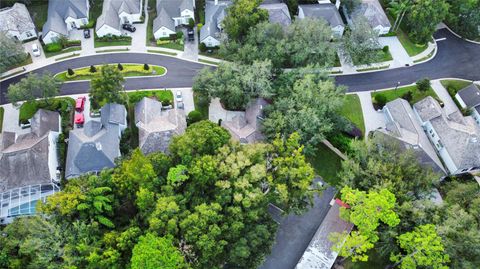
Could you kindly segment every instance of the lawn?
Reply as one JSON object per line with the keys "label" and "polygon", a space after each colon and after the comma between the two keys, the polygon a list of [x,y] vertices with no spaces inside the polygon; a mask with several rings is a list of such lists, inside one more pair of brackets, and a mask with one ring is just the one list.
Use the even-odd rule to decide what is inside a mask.
{"label": "lawn", "polygon": [[320,176],[329,184],[333,186],[339,186],[340,179],[337,174],[341,168],[341,158],[332,151],[326,146],[324,144],[320,144],[317,149],[316,156],[309,158],[309,161],[313,167],[316,173]]}
{"label": "lawn", "polygon": [[27,5],[27,8],[31,16],[38,31],[41,31],[43,26],[47,20],[48,10],[48,2],[46,1],[32,1],[31,5]]}
{"label": "lawn", "polygon": [[80,46],[76,47],[70,47],[60,51],[56,52],[45,52],[45,57],[47,58],[70,52],[78,51],[82,49],[81,48]]}
{"label": "lawn", "polygon": [[415,44],[411,42],[407,35],[402,29],[398,29],[397,32],[397,36],[400,42],[408,54],[411,57],[419,54],[426,50],[428,46],[428,44],[418,45],[420,44]]}
{"label": "lawn", "polygon": [[365,128],[364,121],[361,104],[359,98],[357,94],[349,94],[347,95],[346,95],[344,103],[340,111],[340,114],[345,117],[358,127],[362,132],[362,134],[365,134]]}
{"label": "lawn", "polygon": [[143,97],[150,97],[162,102],[163,105],[173,104],[173,95],[172,91],[168,90],[138,90],[136,91],[129,92],[127,93],[128,99],[130,104],[133,105],[140,101]]}
{"label": "lawn", "polygon": [[103,4],[103,0],[96,0],[94,1],[90,1],[91,4],[89,12],[89,22],[85,28],[94,28],[96,23],[97,18],[101,15],[102,11]]}
{"label": "lawn", "polygon": [[0,133],[2,132],[3,122],[4,112],[4,108],[2,107],[0,107]]}
{"label": "lawn", "polygon": [[471,84],[471,82],[462,80],[440,80],[441,84],[446,88],[452,98],[454,98],[457,92]]}
{"label": "lawn", "polygon": [[370,93],[375,101],[376,96],[382,95],[386,97],[386,102],[390,102],[398,98],[410,99],[405,97],[409,91],[410,92],[412,93],[411,99],[406,101],[410,101],[408,102],[413,105],[415,103],[428,96],[431,96],[436,99],[439,100],[438,96],[436,94],[431,87],[428,91],[422,92],[418,90],[416,85],[410,85],[412,86],[407,86],[398,88],[397,90],[393,89],[383,91]]}
{"label": "lawn", "polygon": [[[122,64],[123,68],[121,72],[124,77],[147,76],[160,76],[165,74],[166,70],[164,67],[160,66],[153,65],[149,65],[150,69],[148,70],[144,70],[144,64]],[[68,75],[67,71],[62,72],[55,75],[56,78],[60,81],[90,80],[95,77],[98,77],[101,73],[101,64],[94,67],[98,70],[94,73],[90,73],[90,67],[86,67],[75,69],[73,69],[75,75],[71,76]],[[117,66],[115,63],[113,66]]]}
{"label": "lawn", "polygon": [[[378,50],[379,58],[378,62],[384,62],[393,60],[393,58],[390,52],[390,51],[385,52],[381,49]],[[357,62],[352,63],[355,65],[362,65],[367,63]]]}
{"label": "lawn", "polygon": [[60,98],[53,98],[47,103],[44,101],[29,101],[25,102],[20,106],[19,113],[19,122],[25,122],[33,117],[37,110],[41,108],[52,111],[59,111],[62,118],[62,132],[67,133],[73,126],[73,115],[75,103],[75,99],[68,97],[62,97]]}
{"label": "lawn", "polygon": [[157,44],[158,47],[160,47],[172,49],[183,51],[184,49],[184,43],[179,40],[175,41],[170,41],[169,43],[161,44]]}
{"label": "lawn", "polygon": [[107,37],[98,37],[96,33],[94,35],[94,48],[104,47],[113,46],[127,46],[131,45],[131,41],[133,39],[129,36],[120,36],[122,37],[113,36],[109,38]]}
{"label": "lawn", "polygon": [[208,113],[209,109],[209,105],[207,102],[200,100],[200,99],[197,94],[194,93],[194,102],[195,110],[199,111],[200,112],[202,116],[202,120],[207,120],[209,117]]}

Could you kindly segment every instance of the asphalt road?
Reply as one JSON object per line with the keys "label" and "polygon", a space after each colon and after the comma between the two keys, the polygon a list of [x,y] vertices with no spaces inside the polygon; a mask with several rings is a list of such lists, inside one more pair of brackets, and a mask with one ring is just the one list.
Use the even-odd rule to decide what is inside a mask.
{"label": "asphalt road", "polygon": [[[431,79],[450,77],[472,80],[480,80],[480,45],[464,41],[456,37],[447,30],[438,30],[434,35],[435,39],[447,38],[438,42],[438,51],[435,58],[425,63],[408,67],[376,72],[337,76],[336,80],[338,84],[347,86],[349,92],[364,91],[394,87],[399,81],[401,85],[411,84],[421,78],[427,77]],[[159,55],[136,53],[114,53],[110,54],[102,54],[68,60],[49,65],[33,71],[38,73],[48,71],[54,74],[64,71],[68,68],[76,68],[105,63],[144,63],[160,65],[167,68],[167,74],[162,77],[138,78],[127,78],[125,84],[126,90],[140,89],[190,87],[193,82],[193,78],[199,70],[205,66],[200,63],[190,62],[176,58]],[[71,82],[61,85],[61,95],[87,93],[89,90],[89,82]],[[26,75],[20,75],[0,82],[0,104],[6,103],[5,94],[9,84],[17,82]]]}

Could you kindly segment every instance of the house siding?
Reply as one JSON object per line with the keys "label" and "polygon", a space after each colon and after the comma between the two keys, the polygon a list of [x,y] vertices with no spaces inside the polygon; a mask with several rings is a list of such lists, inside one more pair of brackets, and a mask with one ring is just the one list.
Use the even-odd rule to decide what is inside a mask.
{"label": "house siding", "polygon": [[167,28],[164,26],[163,26],[158,30],[154,33],[154,35],[155,39],[159,39],[161,38],[168,37],[172,34],[175,34],[175,31],[171,31],[173,30]]}

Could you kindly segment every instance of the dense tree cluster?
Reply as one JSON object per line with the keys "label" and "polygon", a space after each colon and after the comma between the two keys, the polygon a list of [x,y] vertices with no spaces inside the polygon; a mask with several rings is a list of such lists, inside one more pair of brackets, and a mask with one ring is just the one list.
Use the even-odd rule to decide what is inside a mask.
{"label": "dense tree cluster", "polygon": [[46,72],[40,75],[36,73],[29,73],[26,77],[21,79],[18,83],[12,84],[8,87],[7,97],[9,101],[15,105],[21,101],[32,101],[40,98],[47,102],[53,97],[58,96],[60,89],[60,84],[50,73]]}
{"label": "dense tree cluster", "polygon": [[446,0],[415,0],[410,2],[410,6],[407,11],[405,17],[405,23],[406,29],[411,40],[418,44],[426,44],[430,40],[432,35],[435,31],[437,25],[445,19],[448,13],[449,6]]}
{"label": "dense tree cluster", "polygon": [[450,5],[449,9],[449,13],[446,18],[446,21],[449,26],[453,28],[454,31],[463,36],[470,39],[477,39],[480,35],[480,0],[446,0]]}
{"label": "dense tree cluster", "polygon": [[377,62],[381,59],[380,52],[379,48],[381,48],[378,38],[378,34],[369,24],[366,18],[357,18],[351,27],[351,29],[345,32],[342,47],[343,51],[347,53],[346,58],[349,61],[354,64],[368,64],[372,63]]}
{"label": "dense tree cluster", "polygon": [[276,224],[271,218],[267,210],[269,203],[274,203],[289,212],[301,212],[309,203],[314,191],[310,187],[314,174],[302,153],[298,135],[294,134],[287,139],[277,139],[271,144],[241,145],[231,140],[227,131],[210,122],[203,121],[190,125],[185,134],[175,138],[170,148],[171,154],[155,153],[145,157],[138,149],[130,156],[118,162],[117,168],[103,171],[100,175],[89,175],[70,180],[62,191],[48,198],[46,203],[38,206],[41,216],[18,219],[4,229],[0,238],[0,268],[223,268],[233,266],[237,268],[255,268],[270,249],[276,230]]}
{"label": "dense tree cluster", "polygon": [[241,41],[247,34],[249,30],[260,22],[268,20],[268,13],[266,10],[259,8],[260,3],[261,5],[262,0],[234,0],[232,5],[228,7],[226,12],[229,14],[223,21],[224,29],[228,36],[232,40]]}
{"label": "dense tree cluster", "polygon": [[24,62],[28,56],[23,47],[21,42],[13,39],[6,35],[4,32],[0,31],[0,74]]}

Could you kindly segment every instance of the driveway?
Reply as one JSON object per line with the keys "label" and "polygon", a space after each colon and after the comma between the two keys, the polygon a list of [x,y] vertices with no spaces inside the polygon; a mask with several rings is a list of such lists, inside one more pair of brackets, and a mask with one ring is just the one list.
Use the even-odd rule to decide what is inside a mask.
{"label": "driveway", "polygon": [[437,95],[443,102],[444,103],[444,107],[443,108],[447,115],[449,115],[452,113],[458,112],[459,110],[453,99],[451,97],[448,92],[443,86],[440,82],[440,80],[435,80],[431,81],[431,86],[434,91]]}
{"label": "driveway", "polygon": [[385,128],[385,120],[383,112],[376,111],[373,106],[370,92],[360,92],[356,94],[359,96],[362,109],[364,119],[365,127],[365,137],[368,138],[369,132],[373,131],[379,128]]}
{"label": "driveway", "polygon": [[407,65],[411,65],[414,63],[413,62],[408,54],[396,36],[391,36],[393,37],[381,37],[380,36],[379,41],[382,46],[382,47],[387,46],[388,46],[393,59],[393,64],[390,65],[391,68],[399,67],[403,67]]}
{"label": "driveway", "polygon": [[4,119],[3,123],[2,132],[8,131],[10,132],[14,132],[18,135],[24,134],[30,132],[31,128],[22,129],[18,123],[19,121],[19,106],[18,108],[14,106],[11,104],[5,104],[7,105],[3,105],[4,109]]}
{"label": "driveway", "polygon": [[172,89],[172,92],[175,96],[176,92],[177,91],[181,91],[183,99],[185,115],[189,115],[187,114],[195,109],[194,105],[193,92],[191,88],[179,88],[177,89]]}
{"label": "driveway", "polygon": [[[28,42],[23,44],[25,51],[31,55],[32,61],[34,63],[45,61],[46,57],[45,58],[45,54],[39,40],[37,39]],[[33,44],[37,44],[38,47],[41,52],[40,56],[34,56],[32,50],[32,46]]]}
{"label": "driveway", "polygon": [[189,60],[198,61],[198,37],[196,27],[194,29],[194,41],[188,41],[187,29],[183,27],[182,31],[184,32],[184,38],[185,42],[184,47],[184,51],[181,55],[181,57]]}

